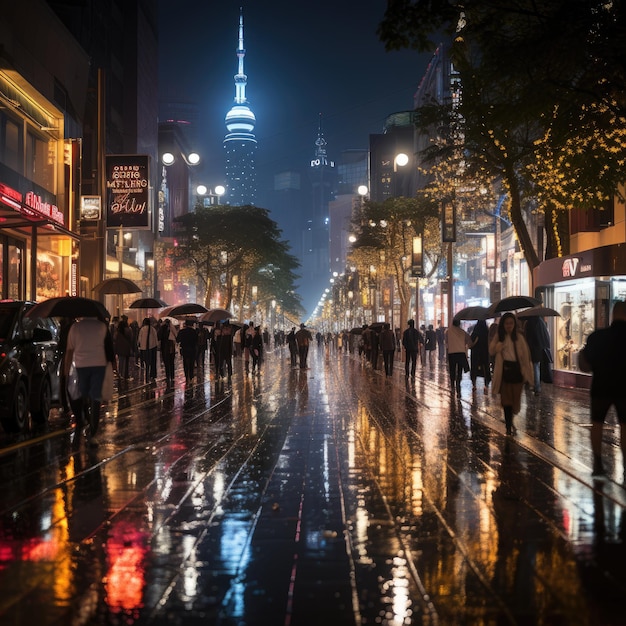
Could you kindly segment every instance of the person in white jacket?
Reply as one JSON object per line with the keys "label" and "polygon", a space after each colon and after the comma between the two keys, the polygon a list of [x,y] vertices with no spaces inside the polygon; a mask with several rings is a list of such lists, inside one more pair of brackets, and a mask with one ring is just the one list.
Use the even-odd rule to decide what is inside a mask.
{"label": "person in white jacket", "polygon": [[533,381],[533,369],[528,345],[522,334],[517,332],[517,319],[513,313],[507,312],[502,317],[498,325],[498,330],[490,342],[489,349],[490,355],[495,356],[492,389],[492,395],[500,394],[501,404],[503,408],[507,435],[515,434],[515,428],[513,424],[513,416],[519,413],[521,404],[521,394],[524,383]]}
{"label": "person in white jacket", "polygon": [[144,319],[138,335],[138,342],[142,363],[144,364],[145,378],[146,383],[156,380],[156,360],[158,338],[156,330],[151,323],[150,319],[146,317]]}

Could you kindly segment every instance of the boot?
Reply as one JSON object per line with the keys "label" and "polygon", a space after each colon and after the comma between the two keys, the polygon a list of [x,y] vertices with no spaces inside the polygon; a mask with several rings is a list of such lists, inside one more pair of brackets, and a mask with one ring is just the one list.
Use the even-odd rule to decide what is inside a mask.
{"label": "boot", "polygon": [[506,433],[508,435],[513,435],[514,431],[513,420],[513,408],[505,405],[504,410]]}

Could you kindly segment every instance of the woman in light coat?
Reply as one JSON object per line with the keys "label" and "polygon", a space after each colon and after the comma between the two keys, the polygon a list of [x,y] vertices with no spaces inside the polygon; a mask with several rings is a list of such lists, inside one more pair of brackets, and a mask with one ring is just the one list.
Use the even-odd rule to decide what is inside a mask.
{"label": "woman in light coat", "polygon": [[[497,333],[492,339],[489,346],[489,354],[495,357],[492,390],[493,396],[500,394],[501,404],[503,408],[507,435],[512,435],[515,431],[513,424],[513,416],[519,413],[521,402],[521,394],[524,383],[533,381],[533,371],[528,344],[522,335],[517,332],[517,320],[513,313],[507,312],[502,317],[499,324]],[[522,381],[518,382],[507,382],[503,380],[504,361],[517,361],[520,366]]]}

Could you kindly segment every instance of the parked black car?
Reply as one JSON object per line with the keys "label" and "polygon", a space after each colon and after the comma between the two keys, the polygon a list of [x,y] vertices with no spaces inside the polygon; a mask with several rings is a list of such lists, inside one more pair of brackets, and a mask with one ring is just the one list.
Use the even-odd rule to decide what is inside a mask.
{"label": "parked black car", "polygon": [[23,315],[36,303],[21,301],[0,301],[0,422],[6,432],[21,432],[28,424],[29,411],[34,422],[41,423],[47,421],[50,409],[53,403],[59,400],[61,357],[58,343],[59,335],[59,327],[52,318],[30,318]]}

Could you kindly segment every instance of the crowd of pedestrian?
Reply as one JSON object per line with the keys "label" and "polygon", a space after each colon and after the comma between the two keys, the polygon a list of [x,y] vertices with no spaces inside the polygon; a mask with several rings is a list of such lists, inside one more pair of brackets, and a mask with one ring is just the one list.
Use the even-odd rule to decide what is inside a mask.
{"label": "crowd of pedestrian", "polygon": [[[463,375],[469,373],[473,391],[477,388],[477,380],[482,378],[484,395],[491,393],[500,400],[507,435],[515,435],[514,417],[520,412],[523,386],[530,385],[536,395],[541,394],[542,382],[552,382],[550,338],[544,318],[529,315],[523,322],[513,312],[506,312],[489,326],[485,320],[478,320],[467,332],[455,318],[449,328],[421,325],[419,331],[412,318],[402,334],[388,323],[375,323],[339,333],[313,334],[304,324],[274,336],[275,347],[287,344],[291,368],[307,370],[310,345],[314,345],[339,354],[353,352],[373,370],[380,369],[381,359],[386,377],[392,377],[397,352],[404,350],[404,372],[407,379],[415,378],[418,363],[431,369],[446,362],[451,393],[460,394]],[[180,353],[186,382],[191,383],[204,368],[209,354],[215,365],[215,377],[232,379],[234,357],[243,359],[245,373],[260,374],[270,334],[252,323],[235,324],[226,319],[211,327],[187,319],[180,330],[170,319],[143,318],[141,326],[123,316],[109,326],[96,318],[83,318],[63,325],[64,368],[62,373],[64,387],[69,385],[71,365],[75,367],[75,393],[63,393],[63,405],[74,412],[77,426],[84,427],[91,443],[95,446],[107,366],[116,372],[121,384],[139,373],[138,380],[150,384],[156,380],[158,352],[167,383],[173,385],[176,357]],[[610,407],[615,406],[621,429],[621,446],[626,464],[626,360],[622,357],[626,346],[626,302],[616,302],[610,327],[593,332],[579,355],[581,371],[592,372],[591,399],[591,444],[594,461],[593,473],[596,478],[605,475],[601,453],[603,425]]]}

